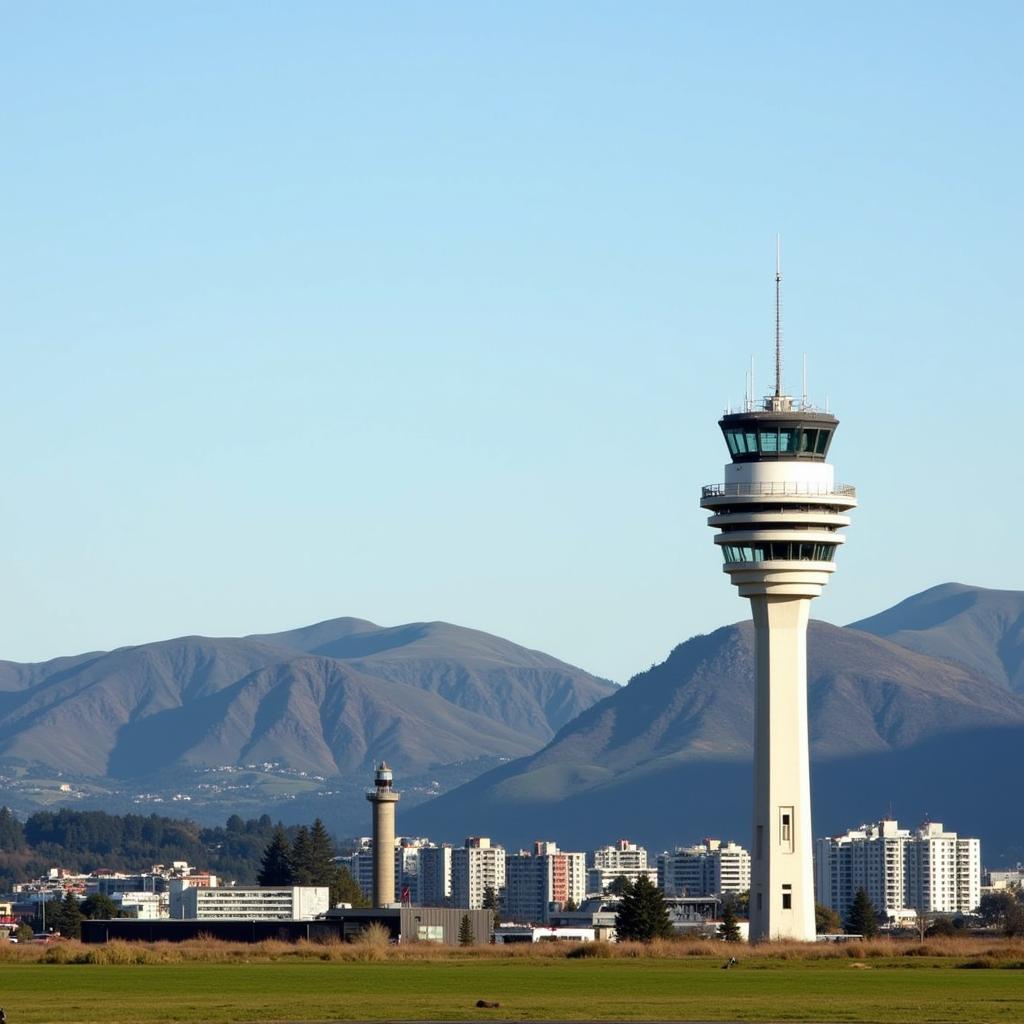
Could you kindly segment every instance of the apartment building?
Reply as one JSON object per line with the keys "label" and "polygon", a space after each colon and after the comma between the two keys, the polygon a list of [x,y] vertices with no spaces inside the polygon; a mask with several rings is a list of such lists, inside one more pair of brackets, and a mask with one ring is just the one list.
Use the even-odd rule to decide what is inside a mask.
{"label": "apartment building", "polygon": [[570,901],[577,906],[586,896],[586,859],[584,853],[560,851],[556,843],[537,841],[532,851],[522,851],[507,858],[505,894],[503,905],[503,917],[508,920],[523,923],[547,923],[551,914],[561,911]]}
{"label": "apartment building", "polygon": [[614,844],[592,851],[592,865],[587,872],[586,890],[588,894],[599,895],[605,892],[617,878],[625,877],[631,885],[640,877],[645,875],[653,884],[657,884],[657,869],[648,866],[648,854],[645,848],[625,839],[620,839]]}
{"label": "apartment building", "polygon": [[746,892],[750,887],[750,855],[746,849],[736,843],[707,838],[703,843],[687,847],[678,847],[674,851],[661,854],[657,860],[657,882],[666,897],[711,897]]}
{"label": "apartment building", "polygon": [[492,845],[489,837],[468,836],[463,847],[453,848],[451,854],[451,899],[454,906],[471,909],[481,909],[486,890],[491,887],[498,896],[504,890],[506,878],[506,851],[501,845]]}

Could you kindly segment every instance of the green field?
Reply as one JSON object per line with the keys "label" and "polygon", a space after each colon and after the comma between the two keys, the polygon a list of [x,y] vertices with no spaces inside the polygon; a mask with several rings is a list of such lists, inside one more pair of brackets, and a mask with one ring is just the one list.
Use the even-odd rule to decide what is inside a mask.
{"label": "green field", "polygon": [[[423,1019],[467,1020],[552,1019],[953,1022],[1024,1021],[1024,969],[962,969],[956,961],[921,958],[914,961],[745,961],[727,972],[718,960],[597,960],[527,959],[378,963],[298,962],[125,965],[0,963],[0,1004],[6,1008],[10,1024],[101,1022],[198,1022]],[[478,1010],[473,1006],[478,998],[501,1002],[499,1010]]]}

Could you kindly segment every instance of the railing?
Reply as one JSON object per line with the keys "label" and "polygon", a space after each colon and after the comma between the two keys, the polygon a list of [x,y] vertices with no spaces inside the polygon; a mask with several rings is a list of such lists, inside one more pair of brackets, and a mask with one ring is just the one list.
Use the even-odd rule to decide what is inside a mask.
{"label": "railing", "polygon": [[856,497],[855,486],[842,484],[819,484],[791,481],[768,481],[764,482],[730,483],[713,484],[702,487],[702,498],[738,496],[801,496],[820,497],[827,496]]}
{"label": "railing", "polygon": [[366,794],[367,798],[378,798],[385,799],[392,797],[395,799],[399,799],[401,795],[399,791],[389,788],[380,788],[374,787],[366,790]]}

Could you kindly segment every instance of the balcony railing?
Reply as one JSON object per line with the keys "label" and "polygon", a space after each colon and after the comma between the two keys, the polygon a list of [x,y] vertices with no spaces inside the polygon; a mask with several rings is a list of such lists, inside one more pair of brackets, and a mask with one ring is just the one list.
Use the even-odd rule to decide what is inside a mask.
{"label": "balcony railing", "polygon": [[794,481],[768,481],[764,482],[730,483],[712,484],[702,487],[702,498],[741,496],[797,496],[820,497],[856,497],[855,486],[843,484],[818,484]]}

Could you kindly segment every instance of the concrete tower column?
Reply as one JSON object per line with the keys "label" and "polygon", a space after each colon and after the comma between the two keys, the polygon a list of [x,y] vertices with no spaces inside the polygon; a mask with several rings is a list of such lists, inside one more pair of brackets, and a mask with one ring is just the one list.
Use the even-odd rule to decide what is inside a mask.
{"label": "concrete tower column", "polygon": [[400,800],[400,793],[394,790],[392,771],[382,760],[375,773],[375,786],[366,792],[366,798],[373,806],[372,834],[373,838],[373,907],[379,908],[395,904],[395,804]]}

